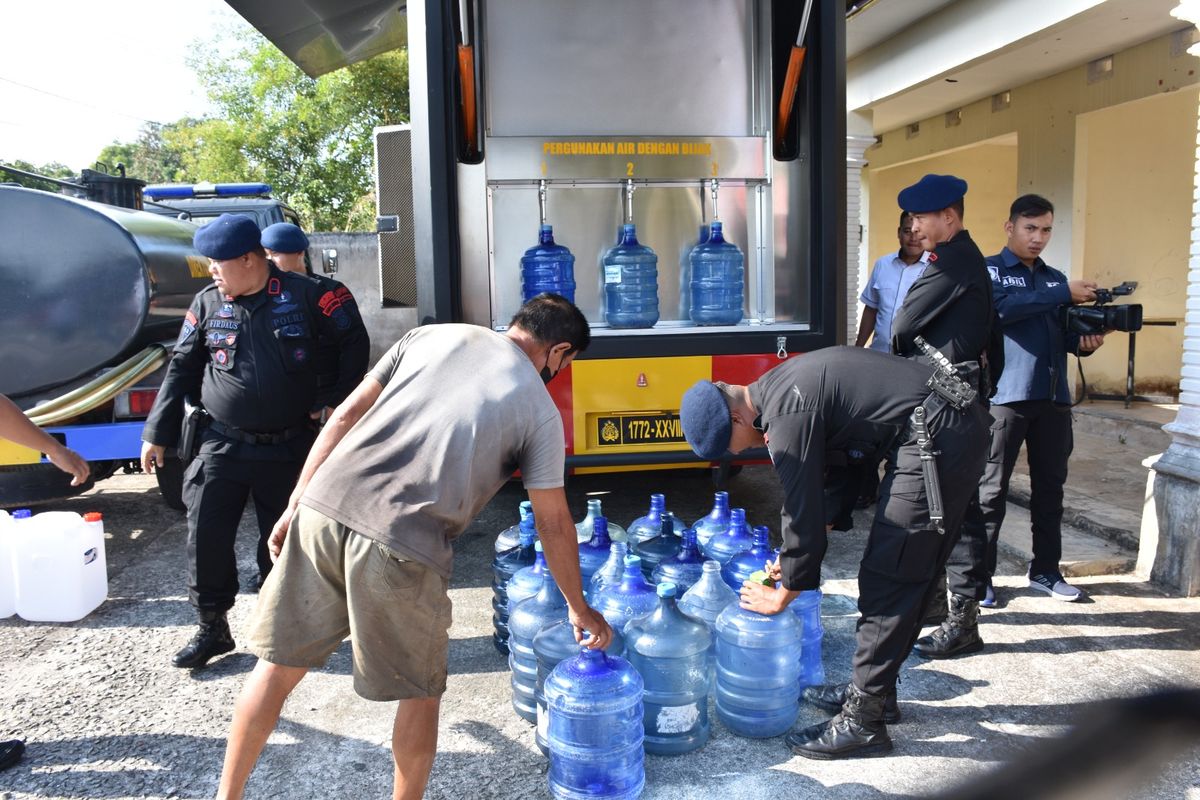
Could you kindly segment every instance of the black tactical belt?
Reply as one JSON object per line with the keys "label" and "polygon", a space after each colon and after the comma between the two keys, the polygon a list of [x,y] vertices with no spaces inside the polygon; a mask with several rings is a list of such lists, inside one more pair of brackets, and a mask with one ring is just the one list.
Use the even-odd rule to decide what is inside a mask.
{"label": "black tactical belt", "polygon": [[931,391],[924,401],[914,409],[910,417],[910,435],[915,435],[920,453],[922,473],[931,525],[936,532],[944,535],[944,510],[936,464],[936,456],[940,453],[934,449],[932,437],[928,429],[928,421],[948,405],[960,413],[970,407],[977,397],[977,390],[961,377],[958,371],[941,352],[931,346],[921,337],[917,336],[914,341],[921,350],[932,362],[935,370],[926,385]]}
{"label": "black tactical belt", "polygon": [[271,432],[249,432],[211,420],[208,425],[209,429],[226,438],[248,444],[265,445],[281,444],[298,437],[311,428],[306,424],[299,425],[279,431]]}

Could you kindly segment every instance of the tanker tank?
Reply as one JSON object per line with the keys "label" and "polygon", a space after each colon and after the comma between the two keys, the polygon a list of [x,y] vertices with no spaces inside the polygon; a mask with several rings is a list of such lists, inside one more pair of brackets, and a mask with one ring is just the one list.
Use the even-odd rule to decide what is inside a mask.
{"label": "tanker tank", "polygon": [[175,339],[193,295],[211,282],[207,261],[191,247],[196,226],[188,222],[27,188],[0,185],[0,321],[0,393],[17,397],[61,385],[92,373],[154,342]]}

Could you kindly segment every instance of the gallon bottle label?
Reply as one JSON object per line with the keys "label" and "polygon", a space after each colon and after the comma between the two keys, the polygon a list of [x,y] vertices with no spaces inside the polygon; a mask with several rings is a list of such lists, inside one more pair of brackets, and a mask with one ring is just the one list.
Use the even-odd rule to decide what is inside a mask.
{"label": "gallon bottle label", "polygon": [[665,706],[660,708],[656,720],[656,726],[659,732],[665,734],[683,733],[692,729],[699,722],[700,712],[697,702],[681,706]]}
{"label": "gallon bottle label", "polygon": [[604,282],[607,284],[620,284],[622,281],[622,269],[620,265],[604,265]]}
{"label": "gallon bottle label", "polygon": [[548,736],[548,709],[539,702],[536,712],[536,727],[537,733],[544,741]]}
{"label": "gallon bottle label", "polygon": [[90,548],[84,552],[84,564],[86,565],[91,563],[95,561],[98,555],[97,548]]}

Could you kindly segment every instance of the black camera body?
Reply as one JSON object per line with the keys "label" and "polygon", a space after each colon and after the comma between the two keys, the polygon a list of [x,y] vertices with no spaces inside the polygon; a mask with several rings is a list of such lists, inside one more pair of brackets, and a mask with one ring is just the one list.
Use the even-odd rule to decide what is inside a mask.
{"label": "black camera body", "polygon": [[1141,304],[1108,305],[1115,297],[1131,295],[1137,287],[1137,282],[1127,281],[1111,289],[1099,288],[1095,290],[1097,300],[1091,305],[1062,307],[1061,314],[1064,330],[1081,335],[1097,335],[1112,330],[1127,332],[1136,332],[1142,328],[1143,310]]}

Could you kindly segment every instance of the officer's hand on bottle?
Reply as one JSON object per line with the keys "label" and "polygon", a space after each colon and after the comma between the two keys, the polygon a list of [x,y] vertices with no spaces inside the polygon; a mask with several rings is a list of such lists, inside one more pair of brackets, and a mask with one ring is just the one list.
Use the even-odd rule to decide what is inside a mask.
{"label": "officer's hand on bottle", "polygon": [[1096,295],[1095,291],[1098,286],[1095,282],[1076,279],[1068,281],[1068,286],[1071,293],[1071,300],[1072,304],[1079,304],[1096,300]]}
{"label": "officer's hand on bottle", "polygon": [[157,472],[158,467],[162,466],[165,462],[165,447],[147,442],[143,442],[141,452],[141,466],[144,472],[150,474]]}
{"label": "officer's hand on bottle", "polygon": [[798,592],[793,592],[783,587],[769,587],[746,580],[739,591],[740,601],[740,606],[745,609],[766,615],[776,615],[785,609]]}

